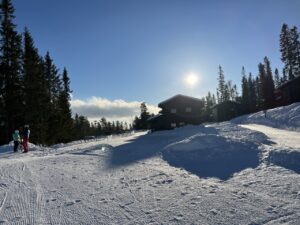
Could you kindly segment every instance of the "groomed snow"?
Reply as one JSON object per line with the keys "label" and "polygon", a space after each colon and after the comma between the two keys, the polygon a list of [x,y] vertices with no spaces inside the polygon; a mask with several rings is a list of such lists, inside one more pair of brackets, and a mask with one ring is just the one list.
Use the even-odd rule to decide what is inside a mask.
{"label": "groomed snow", "polygon": [[276,128],[285,129],[289,130],[300,131],[300,102],[299,102],[289,105],[267,110],[266,113],[266,118],[264,112],[262,111],[256,113],[243,116],[234,119],[231,121],[235,123],[254,124],[259,124],[268,126]]}
{"label": "groomed snow", "polygon": [[[299,141],[290,139],[290,132],[282,130],[274,130],[268,127],[253,125],[242,127],[236,121],[204,126],[189,126],[169,131],[150,133],[134,133],[123,136],[115,136],[87,141],[81,141],[44,148],[32,145],[29,154],[11,153],[12,146],[0,146],[0,224],[168,224],[300,224],[300,172]],[[282,110],[294,112],[299,109],[299,103],[292,106],[273,109],[272,118],[278,118],[276,126],[294,130],[298,129],[295,125],[300,121],[295,119],[292,127],[282,117]],[[270,122],[263,120],[264,114],[250,121],[254,123],[259,120],[263,125]],[[242,123],[247,123],[244,118]],[[298,133],[294,133],[296,139]],[[291,114],[286,112],[287,117]]]}

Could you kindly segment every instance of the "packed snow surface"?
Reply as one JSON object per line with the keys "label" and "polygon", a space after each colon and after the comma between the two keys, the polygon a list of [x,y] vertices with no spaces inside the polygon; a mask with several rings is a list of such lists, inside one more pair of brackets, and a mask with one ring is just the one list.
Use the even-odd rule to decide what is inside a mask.
{"label": "packed snow surface", "polygon": [[264,133],[279,145],[281,146],[288,147],[295,149],[298,149],[300,152],[300,137],[299,132],[288,131],[274,128],[269,127],[262,125],[254,124],[251,124],[247,125],[241,125],[242,127],[258,131]]}
{"label": "packed snow surface", "polygon": [[272,109],[267,110],[266,112],[262,111],[252,114],[246,115],[233,119],[232,122],[238,123],[255,124],[259,124],[268,126],[276,128],[286,129],[291,130],[300,131],[300,102],[296,103],[294,103],[290,105],[280,107]]}
{"label": "packed snow surface", "polygon": [[[204,126],[188,126],[172,130],[151,133],[141,132],[86,141],[80,141],[57,145],[47,148],[31,145],[31,150],[28,154],[12,153],[12,144],[0,147],[0,224],[154,224],[299,224],[300,218],[300,154],[298,133],[252,124],[245,125],[245,119],[242,126],[236,121]],[[290,129],[289,124],[285,123],[275,127]],[[299,105],[295,104],[288,110],[295,110]],[[273,109],[279,114],[287,108],[280,108],[283,110]],[[255,120],[263,121],[263,114]],[[277,124],[282,123],[283,119],[278,119]],[[294,121],[292,130],[296,130]]]}

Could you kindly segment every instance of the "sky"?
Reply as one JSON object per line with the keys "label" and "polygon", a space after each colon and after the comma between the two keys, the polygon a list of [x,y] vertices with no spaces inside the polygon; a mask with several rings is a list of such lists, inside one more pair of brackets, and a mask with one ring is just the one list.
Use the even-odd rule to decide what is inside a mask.
{"label": "sky", "polygon": [[157,104],[162,101],[177,94],[182,94],[197,97],[204,97],[208,91],[216,92],[219,64],[223,68],[226,80],[232,80],[239,88],[241,81],[241,69],[244,65],[247,72],[257,76],[257,64],[262,62],[265,55],[269,57],[273,69],[278,68],[281,72],[283,64],[280,59],[279,42],[279,36],[282,24],[286,23],[291,27],[295,25],[300,29],[300,0],[225,0],[99,0],[53,0],[49,1],[33,0],[13,0],[16,18],[15,22],[21,33],[26,25],[32,34],[37,48],[43,56],[48,50],[55,63],[62,71],[63,67],[67,68],[71,80],[72,98],[71,104],[73,112],[85,115],[92,120],[104,116],[112,120],[117,119],[129,121],[135,115],[139,114],[139,106],[141,102],[146,102],[151,112],[158,112]]}

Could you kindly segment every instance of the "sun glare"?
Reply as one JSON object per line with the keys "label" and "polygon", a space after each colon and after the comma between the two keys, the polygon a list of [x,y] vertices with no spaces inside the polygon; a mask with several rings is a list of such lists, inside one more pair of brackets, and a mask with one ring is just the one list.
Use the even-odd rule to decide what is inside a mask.
{"label": "sun glare", "polygon": [[193,73],[189,73],[191,74],[187,74],[185,78],[185,82],[187,86],[192,87],[193,87],[198,83],[199,79],[197,75]]}

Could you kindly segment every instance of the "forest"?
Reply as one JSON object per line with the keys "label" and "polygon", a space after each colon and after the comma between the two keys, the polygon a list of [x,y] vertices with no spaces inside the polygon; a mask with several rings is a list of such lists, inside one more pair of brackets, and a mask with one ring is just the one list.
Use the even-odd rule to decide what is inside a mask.
{"label": "forest", "polygon": [[[25,27],[23,32],[19,33],[16,28],[14,11],[14,7],[11,0],[2,0],[0,7],[0,125],[1,134],[0,139],[0,144],[8,143],[11,139],[12,132],[26,124],[30,125],[32,132],[30,141],[37,144],[48,145],[76,140],[92,135],[97,136],[123,133],[135,129],[148,129],[147,121],[151,116],[145,103],[141,104],[141,114],[135,117],[133,124],[117,121],[108,121],[104,117],[99,121],[90,122],[87,118],[81,115],[72,115],[70,102],[72,91],[70,85],[71,83],[67,68],[59,69],[48,51],[44,56],[40,54],[29,29]],[[282,71],[272,69],[270,60],[267,56],[258,65],[257,75],[253,75],[251,72],[247,73],[245,67],[241,69],[241,91],[239,95],[237,85],[230,80],[226,80],[222,66],[220,64],[217,79],[218,83],[216,93],[209,92],[203,99],[205,106],[202,115],[205,121],[213,121],[212,114],[212,107],[217,104],[228,101],[234,101],[240,103],[243,109],[243,114],[255,112],[272,108],[276,106],[274,91],[283,84],[300,76],[300,49],[299,34],[296,26],[290,27],[283,23],[279,37],[279,42],[281,57],[284,67]]]}

